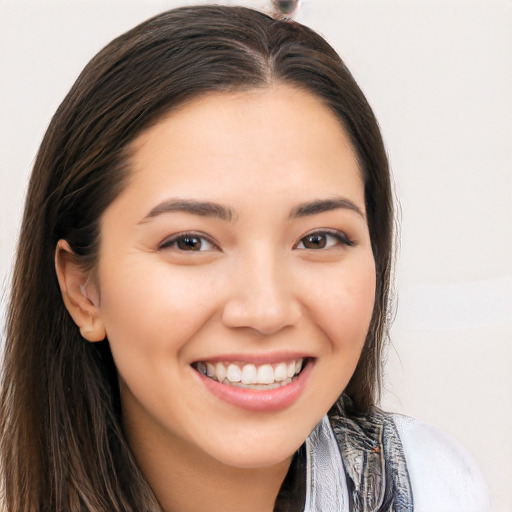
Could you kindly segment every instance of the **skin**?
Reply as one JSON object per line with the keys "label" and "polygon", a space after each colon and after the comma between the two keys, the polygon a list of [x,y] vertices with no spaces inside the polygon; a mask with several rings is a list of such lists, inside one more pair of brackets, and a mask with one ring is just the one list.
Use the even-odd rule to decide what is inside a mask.
{"label": "skin", "polygon": [[[271,88],[240,93],[214,93],[192,101],[140,135],[132,147],[132,175],[127,187],[102,215],[99,263],[93,281],[76,266],[65,241],[59,242],[56,265],[65,303],[85,338],[95,342],[107,335],[119,374],[125,430],[137,460],[165,510],[271,511],[292,455],[345,388],[357,364],[371,318],[375,289],[375,267],[365,215],[364,189],[355,153],[340,123],[327,107],[309,93],[279,84]],[[297,398],[286,407],[270,411],[254,411],[235,406],[210,393],[192,363],[231,356],[250,361],[261,356],[287,360],[291,353],[310,357],[310,373]],[[229,211],[231,219],[182,211],[160,211],[168,199],[214,202]],[[333,209],[296,215],[299,206],[335,198],[344,200]],[[194,250],[184,250],[172,236],[192,232],[197,238]],[[305,235],[318,234],[316,245]]]}

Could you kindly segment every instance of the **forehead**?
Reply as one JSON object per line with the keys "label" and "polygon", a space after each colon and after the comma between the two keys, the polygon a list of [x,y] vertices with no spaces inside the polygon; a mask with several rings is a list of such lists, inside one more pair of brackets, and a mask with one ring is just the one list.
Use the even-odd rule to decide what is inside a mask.
{"label": "forehead", "polygon": [[304,190],[333,186],[353,188],[361,196],[363,192],[361,174],[354,149],[339,120],[318,98],[308,92],[287,86],[280,86],[243,92],[215,92],[193,100],[164,118],[137,138],[131,148],[132,185],[155,187],[159,184],[171,187],[182,194],[197,193],[201,190],[211,192],[227,191],[233,182],[240,181],[239,193],[251,190],[264,192],[271,184],[285,194],[291,190]]}

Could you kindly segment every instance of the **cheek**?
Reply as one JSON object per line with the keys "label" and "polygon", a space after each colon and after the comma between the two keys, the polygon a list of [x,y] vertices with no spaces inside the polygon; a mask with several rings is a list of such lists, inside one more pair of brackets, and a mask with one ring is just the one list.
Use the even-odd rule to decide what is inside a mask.
{"label": "cheek", "polygon": [[373,257],[364,254],[337,267],[326,267],[320,272],[315,272],[315,279],[310,279],[306,284],[309,294],[303,296],[308,297],[305,306],[316,329],[314,333],[321,331],[321,347],[317,361],[317,370],[314,376],[316,385],[312,388],[307,400],[317,408],[318,417],[324,414],[336,401],[348,384],[356,368],[367,334],[373,311],[375,296],[375,269]]}
{"label": "cheek", "polygon": [[131,346],[133,350],[151,351],[179,350],[212,315],[215,310],[215,299],[214,286],[205,275],[191,268],[175,269],[163,263],[149,265],[142,259],[128,261],[114,269],[105,268],[103,273],[101,295],[100,311],[112,349],[116,351],[116,346],[122,346],[124,350]]}
{"label": "cheek", "polygon": [[357,261],[352,265],[343,268],[338,273],[325,280],[322,294],[318,289],[317,296],[311,299],[316,305],[314,309],[317,316],[317,323],[331,341],[333,351],[351,352],[358,355],[364,344],[371,319],[375,300],[375,268],[373,258],[368,257]]}

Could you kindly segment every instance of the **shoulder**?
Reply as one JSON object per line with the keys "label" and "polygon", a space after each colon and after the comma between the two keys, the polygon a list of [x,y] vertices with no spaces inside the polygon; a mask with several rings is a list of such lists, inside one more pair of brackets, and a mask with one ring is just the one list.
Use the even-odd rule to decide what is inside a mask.
{"label": "shoulder", "polygon": [[397,429],[403,448],[413,493],[415,512],[486,512],[490,510],[488,490],[483,477],[476,463],[465,450],[447,435],[438,429],[424,422],[405,416],[393,414],[392,417]]}

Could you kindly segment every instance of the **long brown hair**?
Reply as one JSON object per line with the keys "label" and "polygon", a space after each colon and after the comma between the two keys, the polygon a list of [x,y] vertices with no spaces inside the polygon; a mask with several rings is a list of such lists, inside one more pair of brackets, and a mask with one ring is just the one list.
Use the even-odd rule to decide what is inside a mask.
{"label": "long brown hair", "polygon": [[85,342],[63,305],[54,268],[54,254],[57,241],[64,238],[85,267],[93,270],[97,259],[100,216],[121,191],[129,176],[129,144],[141,133],[179,105],[209,91],[237,91],[265,87],[277,82],[291,84],[313,93],[333,111],[349,135],[357,155],[365,185],[367,217],[377,271],[376,303],[368,335],[357,369],[343,395],[360,411],[375,403],[379,380],[380,355],[385,333],[392,244],[392,206],[387,159],[376,120],[364,96],[339,56],[319,35],[298,23],[273,19],[261,13],[241,7],[200,6],[175,9],[152,18],[114,40],[87,65],[53,117],[40,148],[30,180],[12,284],[7,321],[0,408],[0,454],[4,500],[8,512],[159,511],[159,506],[137,465],[123,435],[117,375],[107,340],[96,344]]}

